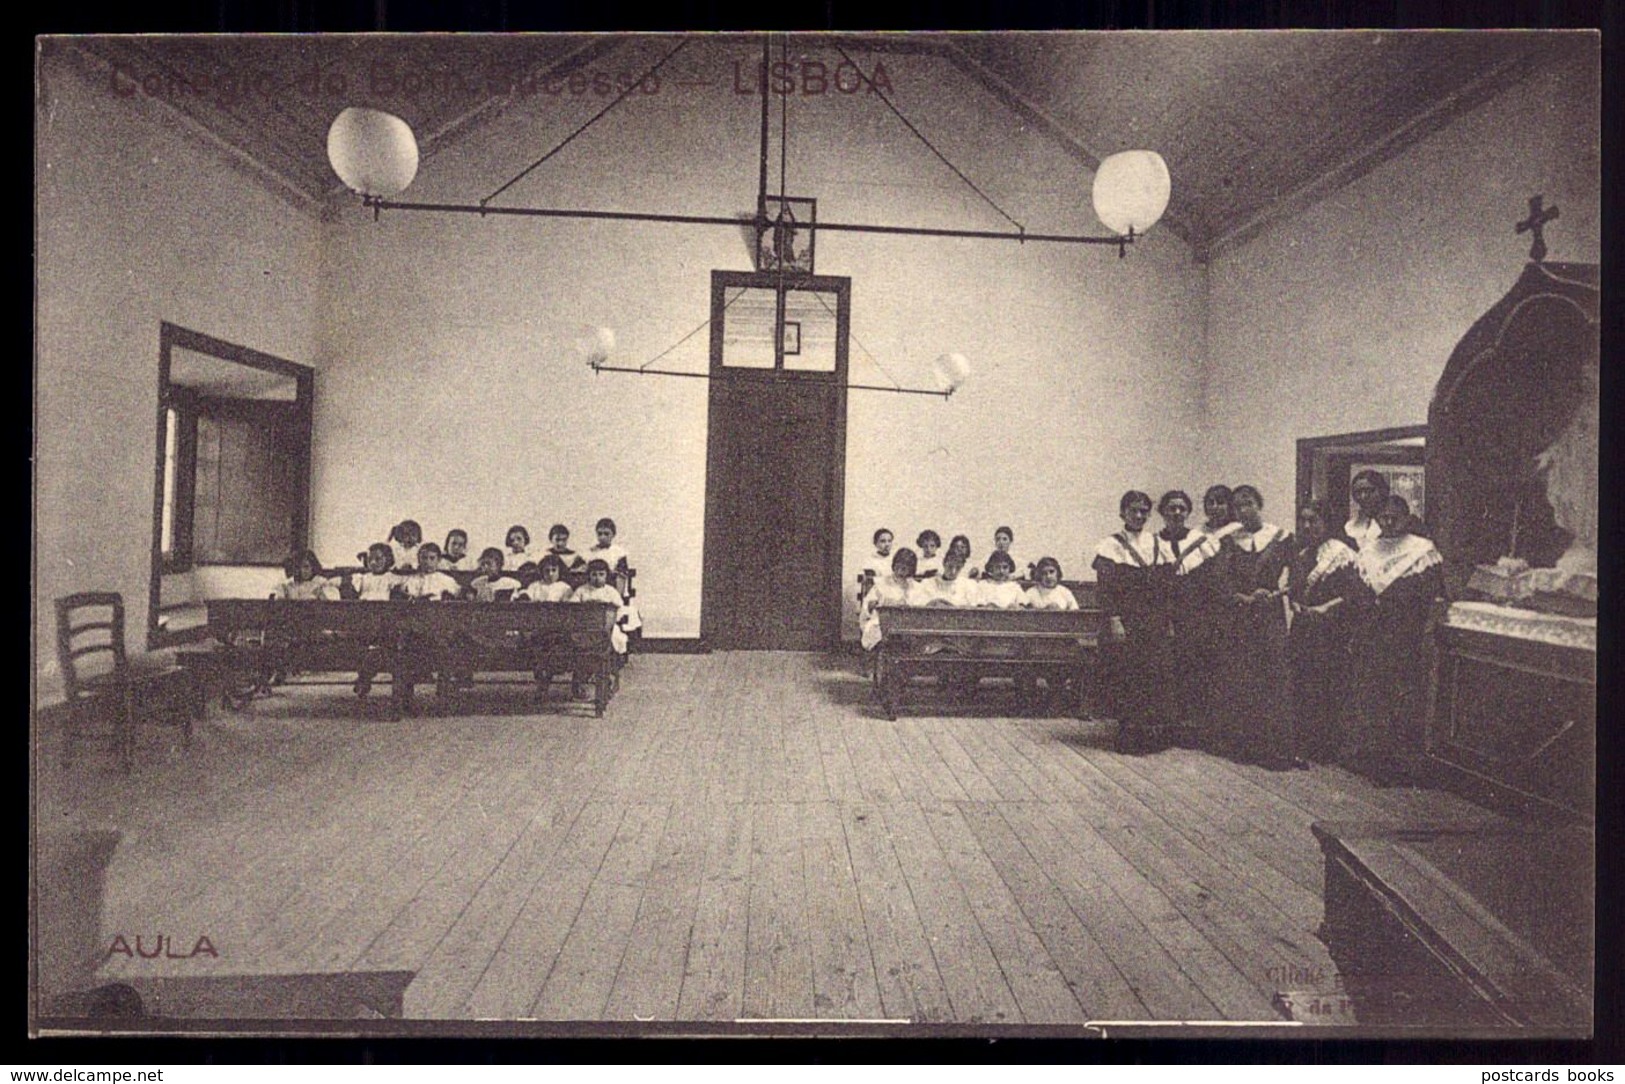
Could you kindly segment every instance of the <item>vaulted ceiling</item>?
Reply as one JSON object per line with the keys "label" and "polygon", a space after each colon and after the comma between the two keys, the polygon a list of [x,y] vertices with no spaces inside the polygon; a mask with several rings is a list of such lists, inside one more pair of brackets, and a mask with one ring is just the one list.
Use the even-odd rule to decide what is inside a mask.
{"label": "vaulted ceiling", "polygon": [[[1595,36],[1520,32],[1286,32],[1244,33],[978,33],[841,36],[842,48],[930,53],[947,58],[1091,167],[1108,153],[1137,146],[1159,150],[1175,180],[1166,222],[1202,259],[1372,168],[1461,113],[1542,68],[1598,52]],[[496,115],[506,98],[481,91],[492,72],[516,79],[563,75],[587,67],[633,40],[623,35],[96,37],[53,43],[82,68],[131,94],[150,84],[159,100],[259,170],[294,201],[316,211],[341,190],[324,153],[336,100],[394,111],[413,126],[425,161]],[[809,37],[799,43],[808,49],[828,40]],[[163,92],[184,83],[191,93]],[[273,80],[277,93],[260,92]]]}

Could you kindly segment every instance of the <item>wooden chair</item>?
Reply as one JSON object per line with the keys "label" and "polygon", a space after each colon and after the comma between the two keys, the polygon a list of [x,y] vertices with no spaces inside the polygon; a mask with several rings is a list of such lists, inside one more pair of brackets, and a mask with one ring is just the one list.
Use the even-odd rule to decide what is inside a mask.
{"label": "wooden chair", "polygon": [[185,742],[190,745],[193,715],[199,698],[194,675],[173,665],[155,669],[132,667],[126,653],[123,597],[115,592],[84,592],[55,600],[59,662],[64,682],[68,722],[64,760],[71,766],[76,743],[92,731],[99,716],[107,723],[121,771],[127,773],[131,770],[137,709],[147,693],[165,693],[181,687],[188,695],[179,715]]}

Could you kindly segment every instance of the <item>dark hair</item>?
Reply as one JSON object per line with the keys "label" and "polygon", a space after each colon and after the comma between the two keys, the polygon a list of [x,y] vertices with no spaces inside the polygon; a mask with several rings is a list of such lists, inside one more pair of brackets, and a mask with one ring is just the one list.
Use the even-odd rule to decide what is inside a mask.
{"label": "dark hair", "polygon": [[1014,560],[1006,551],[996,550],[989,555],[984,567],[986,571],[990,571],[996,566],[1001,566],[1012,572],[1014,571]]}
{"label": "dark hair", "polygon": [[405,519],[392,528],[389,538],[390,541],[398,541],[405,544],[407,535],[409,531],[422,541],[422,528],[415,520]]}
{"label": "dark hair", "polygon": [[431,554],[438,557],[442,555],[441,547],[437,544],[432,542],[424,542],[418,549],[420,561],[424,555]]}
{"label": "dark hair", "polygon": [[1183,491],[1178,489],[1165,492],[1158,501],[1156,508],[1159,513],[1165,514],[1170,503],[1177,500],[1182,500],[1188,510],[1194,510],[1194,505],[1189,495]]}
{"label": "dark hair", "polygon": [[548,567],[556,568],[560,579],[562,580],[566,570],[562,559],[553,554],[546,554],[536,566],[536,571],[539,577]]}
{"label": "dark hair", "polygon": [[382,554],[385,559],[385,569],[387,570],[394,567],[394,555],[392,547],[386,542],[376,542],[368,546],[367,555],[368,564],[374,554]]}
{"label": "dark hair", "polygon": [[995,529],[994,534],[995,538],[1002,533],[1009,536],[1013,542],[1014,536],[1014,532],[1009,526],[1000,526]]}
{"label": "dark hair", "polygon": [[608,562],[600,558],[596,558],[591,560],[587,563],[585,571],[589,574],[595,571],[603,571],[606,575],[610,572]]}
{"label": "dark hair", "polygon": [[1207,502],[1217,499],[1221,499],[1228,505],[1233,496],[1233,492],[1228,486],[1221,484],[1216,484],[1209,487],[1204,494],[1204,506]]}
{"label": "dark hair", "polygon": [[599,519],[595,525],[595,531],[606,528],[613,532],[618,530],[617,526],[614,520],[608,517],[604,517]]}
{"label": "dark hair", "polygon": [[549,541],[555,536],[562,533],[564,536],[568,537],[570,533],[568,527],[561,523],[556,523],[549,528],[548,535]]}
{"label": "dark hair", "polygon": [[921,532],[918,536],[916,541],[916,545],[923,547],[928,543],[940,548],[942,544],[940,536],[933,530],[928,529]]}
{"label": "dark hair", "polygon": [[290,556],[284,563],[284,569],[289,579],[298,579],[298,569],[307,563],[313,568],[312,577],[322,575],[322,567],[318,558],[312,550],[307,549]]}
{"label": "dark hair", "polygon": [[1054,568],[1058,579],[1062,578],[1064,574],[1059,563],[1055,558],[1048,556],[1043,556],[1034,564],[1034,573],[1035,577],[1040,574],[1047,567]]}
{"label": "dark hair", "polygon": [[880,537],[883,534],[891,535],[895,539],[895,533],[889,529],[884,527],[876,529],[872,537],[872,542],[877,545]]}
{"label": "dark hair", "polygon": [[503,563],[504,557],[503,551],[496,547],[486,547],[479,555],[478,562],[483,563],[489,558],[494,558],[500,568]]}
{"label": "dark hair", "polygon": [[531,536],[527,528],[520,524],[515,524],[509,528],[504,534],[504,543],[517,531],[523,536],[524,544],[528,546],[531,540]]}
{"label": "dark hair", "polygon": [[466,530],[459,528],[454,528],[449,530],[446,536],[445,545],[448,549],[451,539],[455,536],[461,536],[466,544],[468,540],[468,534]]}
{"label": "dark hair", "polygon": [[963,567],[967,562],[967,558],[963,555],[953,550],[951,546],[945,553],[943,560],[943,565],[946,566],[952,563],[959,567]]}
{"label": "dark hair", "polygon": [[1265,502],[1259,490],[1250,484],[1244,484],[1233,487],[1231,498],[1232,502],[1245,495],[1251,497],[1255,505],[1261,509],[1265,507]]}
{"label": "dark hair", "polygon": [[948,552],[953,553],[955,545],[963,544],[964,556],[967,561],[969,559],[969,555],[972,551],[971,544],[967,535],[959,534],[952,537],[948,547]]}
{"label": "dark hair", "polygon": [[1386,499],[1390,494],[1390,485],[1387,477],[1375,470],[1367,469],[1359,472],[1350,480],[1350,492],[1362,481],[1368,482]]}
{"label": "dark hair", "polygon": [[[1311,513],[1320,519],[1324,530],[1323,542],[1336,538],[1352,549],[1357,547],[1344,533],[1341,526],[1333,523],[1328,519],[1325,502],[1319,499],[1310,499],[1303,502],[1298,509],[1298,517],[1299,521],[1307,513]],[[1296,539],[1300,549],[1306,548],[1311,544],[1305,536]]]}
{"label": "dark hair", "polygon": [[1122,495],[1119,504],[1120,515],[1128,510],[1131,505],[1144,502],[1148,511],[1153,507],[1153,502],[1149,495],[1141,491],[1135,490],[1129,490]]}
{"label": "dark hair", "polygon": [[918,569],[917,556],[913,550],[907,547],[901,547],[892,556],[892,567],[895,574],[900,563],[906,566],[904,575],[912,577]]}

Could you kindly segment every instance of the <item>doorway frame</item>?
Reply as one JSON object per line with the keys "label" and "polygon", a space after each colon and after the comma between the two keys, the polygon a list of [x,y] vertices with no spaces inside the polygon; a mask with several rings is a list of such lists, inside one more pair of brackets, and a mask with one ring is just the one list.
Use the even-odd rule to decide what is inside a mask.
{"label": "doorway frame", "polygon": [[[1393,444],[1398,441],[1422,439],[1422,445],[1395,445],[1391,457],[1395,463],[1410,464],[1413,458],[1417,464],[1424,462],[1428,425],[1421,424],[1300,439],[1296,440],[1296,508],[1300,508],[1312,498],[1316,456],[1350,446],[1377,444]],[[1361,452],[1376,462],[1386,458],[1382,452]]]}
{"label": "doorway frame", "polygon": [[[711,300],[709,381],[737,386],[754,382],[797,382],[829,385],[835,397],[833,441],[839,452],[828,479],[830,544],[822,579],[826,607],[821,640],[825,651],[839,646],[842,615],[842,593],[847,400],[846,387],[849,361],[851,278],[847,276],[788,275],[777,272],[711,271]],[[836,294],[836,364],[833,372],[783,369],[783,293],[797,290],[817,290]],[[775,369],[731,368],[722,365],[727,290],[735,288],[774,289],[781,292],[776,317],[776,365]],[[706,474],[703,534],[700,640],[708,649],[719,647],[717,635],[725,601],[714,557],[722,541],[720,477],[722,472],[722,450],[708,392]]]}
{"label": "doorway frame", "polygon": [[[308,548],[311,516],[315,368],[165,321],[160,321],[156,422],[153,516],[150,554],[147,629],[148,651],[206,639],[208,630],[202,627],[181,631],[168,631],[160,627],[162,580],[167,569],[162,550],[162,525],[165,491],[167,412],[172,404],[173,351],[178,348],[257,370],[295,379],[296,447],[290,449],[295,490],[290,539],[295,553]],[[190,412],[195,426],[196,409]],[[195,453],[189,463],[195,467]]]}

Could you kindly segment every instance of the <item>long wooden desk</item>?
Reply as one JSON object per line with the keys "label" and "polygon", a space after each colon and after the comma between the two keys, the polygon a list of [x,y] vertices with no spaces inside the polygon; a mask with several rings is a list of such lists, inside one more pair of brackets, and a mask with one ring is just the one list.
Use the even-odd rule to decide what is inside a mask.
{"label": "long wooden desk", "polygon": [[1050,708],[1065,699],[1080,716],[1089,708],[1094,690],[1099,639],[1105,618],[1097,608],[1073,611],[881,605],[877,610],[882,636],[876,655],[875,691],[889,719],[894,719],[915,678],[933,676],[941,686],[972,690],[984,677],[1009,677],[1032,691],[1040,678],[1045,682]]}
{"label": "long wooden desk", "polygon": [[391,676],[392,700],[397,710],[410,711],[414,684],[438,678],[444,692],[460,677],[478,673],[526,672],[534,675],[542,692],[553,674],[570,673],[574,684],[593,683],[595,714],[601,717],[615,688],[619,661],[611,640],[619,607],[606,601],[581,603],[372,601],[296,602],[275,600],[223,599],[207,601],[210,633],[220,642],[218,668],[226,677],[228,706],[241,709],[272,673],[319,672]]}

